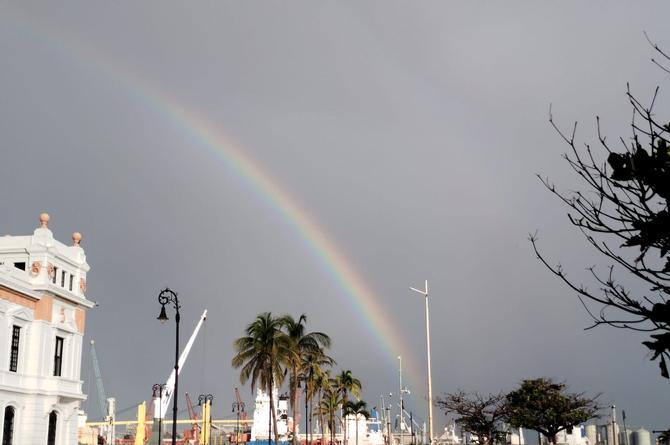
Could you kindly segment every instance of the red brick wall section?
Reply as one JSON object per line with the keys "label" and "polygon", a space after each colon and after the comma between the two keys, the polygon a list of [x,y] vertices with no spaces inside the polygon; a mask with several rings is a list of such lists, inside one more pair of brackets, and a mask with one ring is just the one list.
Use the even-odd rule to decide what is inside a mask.
{"label": "red brick wall section", "polygon": [[75,311],[75,319],[78,331],[83,335],[85,330],[85,310],[81,308],[76,308]]}
{"label": "red brick wall section", "polygon": [[0,299],[1,299],[35,310],[37,304],[37,300],[31,297],[25,295],[21,293],[5,287],[0,285]]}

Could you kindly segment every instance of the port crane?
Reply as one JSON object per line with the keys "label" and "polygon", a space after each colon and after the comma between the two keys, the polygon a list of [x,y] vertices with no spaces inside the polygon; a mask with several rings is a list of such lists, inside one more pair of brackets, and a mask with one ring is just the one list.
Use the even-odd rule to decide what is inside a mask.
{"label": "port crane", "polygon": [[106,406],[107,402],[107,398],[102,379],[101,374],[98,357],[96,352],[95,345],[95,341],[91,339],[90,344],[90,352],[92,360],[93,369],[95,377],[95,381],[97,390],[98,402],[99,407],[102,418],[108,415],[108,411]]}
{"label": "port crane", "polygon": [[195,410],[192,402],[188,392],[186,392],[185,395],[186,400],[188,409],[189,417],[192,421],[192,426],[190,430],[184,430],[184,440],[198,440],[200,433],[200,426],[198,422],[199,420],[197,412]]}
{"label": "port crane", "polygon": [[[175,370],[173,369],[167,380],[164,388],[161,392],[160,397],[154,398],[154,415],[158,418],[164,418],[173,394],[175,383]],[[178,360],[178,370],[180,375],[187,357],[202,326],[207,317],[207,310],[204,310],[190,338],[180,356]]]}
{"label": "port crane", "polygon": [[240,420],[245,421],[247,420],[247,413],[245,410],[245,403],[242,401],[238,387],[235,387],[235,394],[237,405],[240,409]]}
{"label": "port crane", "polygon": [[[240,430],[240,422],[247,426],[247,413],[245,410],[245,404],[242,399],[240,395],[239,389],[235,386],[235,394],[236,402],[234,402],[232,406],[234,411],[237,415],[237,422],[235,432],[235,443],[243,442],[245,443],[248,441],[246,431],[243,435]],[[230,442],[233,441],[231,436]]]}

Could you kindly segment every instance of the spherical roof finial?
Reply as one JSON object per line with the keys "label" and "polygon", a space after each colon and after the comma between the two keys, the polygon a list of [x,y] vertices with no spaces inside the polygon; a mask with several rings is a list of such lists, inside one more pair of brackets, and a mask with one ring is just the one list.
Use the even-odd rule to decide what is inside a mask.
{"label": "spherical roof finial", "polygon": [[80,244],[82,237],[81,233],[77,232],[74,232],[72,235],[73,245],[76,246],[80,246]]}
{"label": "spherical roof finial", "polygon": [[50,217],[48,213],[41,213],[39,216],[40,223],[42,228],[48,228],[48,223],[50,219]]}

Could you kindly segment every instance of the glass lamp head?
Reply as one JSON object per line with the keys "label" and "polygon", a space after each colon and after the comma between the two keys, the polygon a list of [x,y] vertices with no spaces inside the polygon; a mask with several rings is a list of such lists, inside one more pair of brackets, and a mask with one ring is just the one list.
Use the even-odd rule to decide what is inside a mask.
{"label": "glass lamp head", "polygon": [[162,304],[161,309],[159,316],[157,318],[161,323],[165,323],[169,318],[167,316],[165,309],[165,305],[163,305]]}

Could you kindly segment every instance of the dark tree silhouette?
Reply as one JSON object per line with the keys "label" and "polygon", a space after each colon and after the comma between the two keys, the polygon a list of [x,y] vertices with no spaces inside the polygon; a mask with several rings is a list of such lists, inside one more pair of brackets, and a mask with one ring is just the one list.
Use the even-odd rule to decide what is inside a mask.
{"label": "dark tree silhouette", "polygon": [[537,431],[546,437],[551,443],[556,444],[556,434],[586,421],[597,416],[597,412],[601,409],[595,399],[584,397],[583,393],[570,394],[566,392],[567,386],[563,383],[556,383],[547,378],[523,380],[519,388],[511,392],[506,396],[508,413],[508,420],[511,426],[531,429]]}
{"label": "dark tree silhouette", "polygon": [[269,395],[268,442],[271,445],[271,436],[274,431],[275,445],[279,443],[279,437],[277,427],[277,418],[273,390],[282,384],[285,374],[285,369],[295,361],[295,352],[291,340],[282,330],[285,321],[284,317],[275,317],[268,311],[257,316],[245,329],[245,335],[235,340],[234,345],[237,354],[232,358],[231,364],[235,369],[240,368],[240,381],[243,385],[250,379],[252,391],[258,386]]}
{"label": "dark tree silhouette", "polygon": [[[557,126],[550,111],[549,122],[570,148],[563,158],[586,186],[586,191],[560,192],[548,179],[540,177],[544,185],[568,207],[569,221],[580,230],[589,244],[608,259],[611,265],[605,270],[589,269],[596,286],[591,289],[570,279],[561,265],[554,265],[539,251],[537,235],[531,235],[530,240],[539,260],[575,292],[594,323],[588,329],[604,324],[618,328],[649,332],[649,340],[642,342],[651,352],[651,361],[658,360],[662,376],[669,377],[666,359],[670,360],[670,219],[668,207],[670,202],[670,125],[655,114],[654,107],[658,94],[657,88],[649,105],[645,105],[634,96],[628,86],[626,94],[632,108],[631,135],[629,141],[620,137],[617,149],[607,141],[600,128],[600,118],[596,120],[599,147],[595,149],[586,143],[581,149],[575,139],[577,123],[568,134]],[[663,58],[661,62],[651,59],[654,63],[669,73],[663,62],[670,64],[670,57],[650,41],[656,53]],[[638,295],[632,292],[629,278],[648,288],[648,295]]]}
{"label": "dark tree silhouette", "polygon": [[482,395],[478,393],[468,393],[461,390],[437,398],[436,403],[446,414],[453,413],[459,416],[456,420],[464,431],[477,436],[479,443],[491,445],[506,442],[507,431],[504,424],[508,414],[506,394],[496,394]]}
{"label": "dark tree silhouette", "polygon": [[367,404],[364,400],[360,400],[355,402],[351,401],[347,401],[342,407],[346,423],[346,417],[350,415],[356,416],[355,417],[356,430],[355,435],[355,445],[358,445],[359,439],[359,434],[358,430],[359,418],[361,416],[366,420],[370,417],[370,413],[367,409]]}
{"label": "dark tree silhouette", "polygon": [[[290,405],[293,412],[293,419],[297,419],[296,415],[298,402],[298,386],[300,378],[301,366],[304,362],[305,356],[312,356],[322,354],[324,349],[330,347],[331,342],[330,338],[327,334],[320,332],[306,332],[307,315],[302,314],[296,319],[288,314],[283,317],[284,329],[290,340],[293,351],[291,362],[287,369],[289,376],[289,395]],[[294,421],[292,431],[292,444],[297,445],[299,439],[295,433],[298,426],[296,421]]]}

